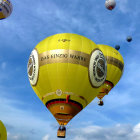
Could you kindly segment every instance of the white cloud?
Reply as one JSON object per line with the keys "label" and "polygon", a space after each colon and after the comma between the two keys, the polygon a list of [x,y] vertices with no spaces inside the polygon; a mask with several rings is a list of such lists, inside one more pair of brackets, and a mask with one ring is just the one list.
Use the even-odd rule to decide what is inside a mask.
{"label": "white cloud", "polygon": [[[36,117],[37,113],[34,114],[34,111],[27,108],[24,108],[26,103],[26,102],[19,101],[15,99],[11,99],[7,98],[7,93],[4,94],[1,90],[2,94],[0,94],[0,104],[1,102],[0,111],[0,118],[4,123],[8,132],[8,140],[32,140],[32,139],[36,140],[41,139],[46,132],[51,133],[52,129],[53,129],[51,126],[51,121],[46,118],[47,119],[42,119],[41,114],[43,115],[43,114],[40,109],[40,111],[38,111],[40,115]],[[46,111],[46,114],[49,118],[49,116]]]}
{"label": "white cloud", "polygon": [[132,132],[131,137],[134,137],[136,140],[140,140],[140,123],[136,125],[133,129],[133,134]]}
{"label": "white cloud", "polygon": [[76,136],[72,139],[70,140],[88,140],[84,138],[85,137],[80,136]]}
{"label": "white cloud", "polygon": [[25,134],[12,134],[8,132],[7,131],[7,136],[8,140],[25,140],[29,139],[25,136],[23,135]]}
{"label": "white cloud", "polygon": [[133,130],[135,134],[136,133],[139,134],[140,136],[140,123],[136,125]]}
{"label": "white cloud", "polygon": [[88,126],[84,128],[75,129],[70,132],[73,137],[71,140],[73,139],[76,140],[94,140],[92,139],[100,140],[104,139],[105,140],[132,140],[136,139],[134,140],[139,140],[140,136],[140,124],[138,124],[134,126],[123,124],[117,124],[117,125],[110,127],[91,126]]}
{"label": "white cloud", "polygon": [[49,140],[50,136],[48,134],[44,136],[42,140]]}
{"label": "white cloud", "polygon": [[100,126],[89,126],[87,127],[82,129],[83,132],[84,130],[84,133],[88,134],[87,135],[91,133],[96,133],[102,129]]}

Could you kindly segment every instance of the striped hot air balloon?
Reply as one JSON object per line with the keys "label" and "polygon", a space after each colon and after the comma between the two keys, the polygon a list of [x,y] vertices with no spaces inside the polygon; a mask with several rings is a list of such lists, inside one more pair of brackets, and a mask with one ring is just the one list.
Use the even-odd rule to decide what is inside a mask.
{"label": "striped hot air balloon", "polygon": [[12,11],[12,5],[10,1],[11,0],[0,0],[0,20],[4,19],[11,15]]}

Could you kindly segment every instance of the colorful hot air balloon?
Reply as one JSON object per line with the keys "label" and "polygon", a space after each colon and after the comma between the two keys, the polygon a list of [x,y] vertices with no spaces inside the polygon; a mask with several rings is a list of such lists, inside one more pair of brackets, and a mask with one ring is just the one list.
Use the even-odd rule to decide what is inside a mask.
{"label": "colorful hot air balloon", "polygon": [[7,18],[9,15],[10,17],[10,15],[12,12],[12,5],[10,1],[11,0],[0,0],[0,20],[3,19]]}
{"label": "colorful hot air balloon", "polygon": [[5,127],[1,120],[0,121],[0,140],[7,140],[7,132]]}
{"label": "colorful hot air balloon", "polygon": [[117,50],[112,47],[105,45],[98,45],[100,50],[101,50],[106,58],[107,62],[107,75],[106,80],[102,86],[100,88],[99,94],[97,96],[98,100],[99,98],[99,103],[97,103],[101,106],[103,105],[103,101],[102,100],[105,95],[108,95],[109,91],[118,83],[123,73],[124,65],[123,57],[121,55]]}
{"label": "colorful hot air balloon", "polygon": [[65,33],[57,34],[49,37],[40,42],[31,53],[28,63],[28,75],[30,83],[33,89],[42,102],[43,102],[58,122],[60,125],[57,136],[60,137],[65,137],[65,133],[66,129],[64,126],[76,115],[92,101],[96,97],[99,92],[99,88],[104,82],[106,78],[106,60],[102,52],[94,42],[85,37],[75,34]]}
{"label": "colorful hot air balloon", "polygon": [[105,3],[106,8],[109,10],[113,10],[115,8],[116,4],[115,0],[106,0]]}

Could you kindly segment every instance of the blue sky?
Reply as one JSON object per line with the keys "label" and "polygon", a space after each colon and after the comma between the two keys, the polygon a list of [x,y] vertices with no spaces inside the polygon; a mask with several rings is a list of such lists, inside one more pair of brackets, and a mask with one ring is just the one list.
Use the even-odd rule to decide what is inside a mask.
{"label": "blue sky", "polygon": [[[13,13],[9,18],[0,21],[0,118],[4,123],[8,132],[8,140],[57,140],[56,135],[58,125],[53,117],[36,95],[30,86],[27,75],[27,64],[30,53],[39,42],[47,37],[57,33],[74,33],[82,35],[92,40],[96,43],[109,45],[114,47],[118,43],[121,47],[120,52],[124,58],[125,68],[122,78],[114,89],[104,99],[105,106],[101,107],[97,106],[97,98],[93,101],[70,122],[67,127],[67,136],[66,140],[134,140],[140,140],[140,118],[139,120],[140,112],[139,110],[140,106],[140,89],[139,91],[140,83],[139,81],[140,77],[140,53],[139,49],[140,27],[140,8],[139,10],[140,0],[116,0],[116,8],[112,11],[107,11],[104,5],[105,0],[29,0],[18,0],[16,1],[12,0],[13,8]],[[125,40],[128,35],[133,36],[133,40],[130,44]]]}

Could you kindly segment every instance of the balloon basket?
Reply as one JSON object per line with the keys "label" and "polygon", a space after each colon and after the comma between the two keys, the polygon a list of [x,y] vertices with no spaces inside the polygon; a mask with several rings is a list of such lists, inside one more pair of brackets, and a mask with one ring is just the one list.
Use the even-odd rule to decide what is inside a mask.
{"label": "balloon basket", "polygon": [[103,106],[104,104],[105,103],[101,100],[99,100],[98,104],[99,106]]}
{"label": "balloon basket", "polygon": [[60,138],[65,138],[66,133],[66,129],[63,125],[63,127],[60,126],[57,132],[57,137]]}

